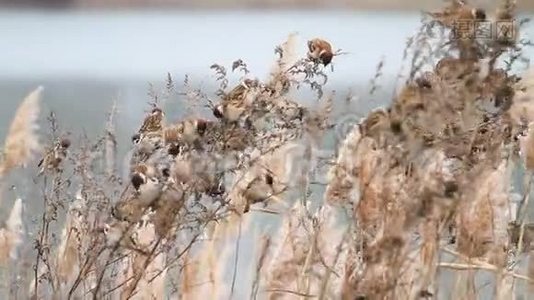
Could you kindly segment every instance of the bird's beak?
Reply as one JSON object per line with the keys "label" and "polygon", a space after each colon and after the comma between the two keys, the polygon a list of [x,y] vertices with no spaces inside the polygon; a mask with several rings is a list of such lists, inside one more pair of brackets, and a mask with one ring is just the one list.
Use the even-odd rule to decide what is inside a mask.
{"label": "bird's beak", "polygon": [[268,201],[272,201],[276,203],[282,204],[285,207],[287,207],[287,205],[281,198],[276,195],[272,195],[267,198]]}

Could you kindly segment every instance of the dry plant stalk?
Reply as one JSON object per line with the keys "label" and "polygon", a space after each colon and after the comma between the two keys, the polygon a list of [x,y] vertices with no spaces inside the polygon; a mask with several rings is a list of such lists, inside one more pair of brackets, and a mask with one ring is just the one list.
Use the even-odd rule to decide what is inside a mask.
{"label": "dry plant stalk", "polygon": [[[121,119],[113,105],[103,135],[96,140],[67,141],[52,113],[49,119],[51,132],[45,157],[52,157],[53,168],[43,169],[38,176],[44,204],[31,258],[34,269],[29,296],[35,299],[64,296],[68,299],[238,298],[243,295],[256,299],[394,299],[441,298],[441,267],[451,270],[462,280],[455,298],[476,298],[475,278],[482,269],[497,275],[491,284],[497,299],[512,298],[515,281],[534,282],[532,271],[523,276],[512,270],[520,254],[532,250],[533,231],[525,213],[528,204],[529,184],[517,211],[513,211],[512,171],[518,164],[531,172],[534,167],[534,76],[527,72],[521,79],[507,68],[499,68],[497,62],[515,65],[521,61],[522,40],[455,38],[449,17],[483,18],[482,12],[457,1],[446,7],[443,12],[430,14],[436,22],[425,23],[404,53],[411,66],[403,75],[408,80],[395,88],[392,104],[367,112],[340,143],[337,156],[321,157],[321,146],[342,124],[336,124],[335,94],[326,92],[328,68],[298,53],[299,42],[295,33],[275,51],[279,55],[266,81],[254,78],[245,61],[238,59],[229,67],[213,64],[219,89],[214,95],[195,89],[186,77],[183,92],[178,92],[169,73],[163,94],[151,87],[149,108],[133,134],[131,148],[123,167],[125,174],[118,174],[117,147],[114,127]],[[19,165],[28,165],[39,144],[35,130],[41,89],[37,89],[22,102],[9,131],[0,165],[0,178]],[[19,199],[1,233],[0,259],[8,263],[22,237]],[[264,213],[282,224],[273,236],[248,237]],[[176,93],[193,112],[178,120],[169,115],[163,104]],[[317,93],[317,106],[303,106],[292,91],[304,88]],[[243,262],[245,239],[258,243],[250,261]],[[498,18],[514,18],[511,5],[501,5]],[[326,184],[314,180],[324,165],[330,166]],[[66,218],[59,242],[55,238],[56,222]],[[381,76],[382,62],[368,96],[376,98],[377,79]],[[240,281],[239,274],[250,270],[249,285]],[[230,72],[243,74],[235,84],[227,77]],[[202,114],[201,106],[211,109],[213,116]],[[442,30],[434,39],[426,33]],[[443,261],[445,252],[453,261]]]}
{"label": "dry plant stalk", "polygon": [[[511,285],[517,276],[511,276],[508,270],[514,249],[509,230],[513,220],[511,213],[511,170],[517,160],[518,138],[531,121],[531,85],[528,76],[518,83],[519,79],[483,56],[491,54],[496,59],[512,47],[513,41],[507,44],[500,40],[478,40],[450,35],[444,58],[440,52],[416,53],[412,62],[423,61],[421,65],[413,66],[408,82],[401,87],[390,107],[372,111],[354,127],[343,143],[336,162],[330,172],[330,181],[326,189],[325,201],[348,207],[358,236],[354,241],[348,257],[343,294],[344,299],[352,299],[356,296],[386,299],[436,296],[440,253],[444,243],[453,243],[465,259],[484,258],[499,275],[494,285],[497,298],[511,297]],[[454,3],[443,12],[432,14],[446,30],[456,30],[443,17],[454,19],[456,13],[469,10],[469,4]],[[527,134],[522,151],[527,169],[529,165],[530,138]],[[422,72],[422,66],[429,61],[432,71]],[[457,297],[469,297],[466,290]],[[418,39],[430,39],[422,34]],[[415,243],[414,237],[422,237]]]}
{"label": "dry plant stalk", "polygon": [[335,223],[335,212],[331,207],[325,206],[311,219],[306,218],[306,211],[301,202],[296,202],[295,206],[285,215],[282,227],[273,243],[274,250],[270,255],[264,274],[266,281],[263,288],[259,287],[259,293],[265,293],[269,299],[292,299],[296,296],[317,297],[322,293],[329,298],[335,298],[339,297],[341,282],[340,274],[343,267],[342,262],[339,258],[343,249],[344,237],[343,232]]}

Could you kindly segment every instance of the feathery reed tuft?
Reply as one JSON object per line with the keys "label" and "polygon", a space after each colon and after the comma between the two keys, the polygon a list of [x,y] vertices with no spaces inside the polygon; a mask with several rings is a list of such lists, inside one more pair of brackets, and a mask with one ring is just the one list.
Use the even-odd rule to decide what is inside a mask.
{"label": "feathery reed tuft", "polygon": [[33,155],[40,149],[39,140],[37,133],[39,126],[37,122],[40,110],[40,100],[43,87],[39,87],[33,91],[22,101],[15,114],[10,126],[4,143],[3,154],[0,164],[0,179],[14,168],[20,166],[25,166],[33,159]]}

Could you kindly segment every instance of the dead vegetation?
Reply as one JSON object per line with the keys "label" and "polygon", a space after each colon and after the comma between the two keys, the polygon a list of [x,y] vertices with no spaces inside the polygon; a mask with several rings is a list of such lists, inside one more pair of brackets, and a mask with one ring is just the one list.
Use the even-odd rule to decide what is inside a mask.
{"label": "dead vegetation", "polygon": [[[308,56],[300,59],[295,50],[298,45],[295,34],[275,50],[278,58],[267,81],[253,78],[244,61],[235,61],[230,72],[243,74],[238,83],[231,83],[225,66],[212,65],[221,87],[214,96],[192,88],[187,78],[181,91],[169,74],[163,93],[150,89],[151,104],[137,132],[133,132],[126,179],[120,175],[114,125],[120,118],[114,105],[100,140],[68,137],[52,113],[49,117],[49,137],[41,149],[36,129],[40,88],[25,98],[14,118],[5,144],[0,169],[2,178],[15,168],[28,166],[38,148],[43,154],[35,179],[44,207],[34,236],[34,251],[17,259],[31,261],[32,275],[12,283],[18,286],[7,291],[11,297],[38,299],[161,299],[166,296],[185,299],[248,297],[255,299],[397,299],[438,298],[445,273],[452,270],[456,278],[454,294],[439,296],[464,299],[476,298],[475,278],[484,270],[495,274],[490,284],[497,299],[508,299],[523,292],[517,283],[534,286],[532,262],[534,231],[527,214],[534,161],[534,73],[514,74],[512,66],[521,67],[522,51],[529,43],[520,39],[459,37],[455,21],[485,19],[487,14],[457,1],[425,21],[419,34],[409,42],[405,51],[409,67],[405,82],[400,84],[390,105],[371,111],[343,137],[335,155],[322,155],[323,140],[345,124],[337,123],[333,115],[334,94],[325,91],[330,60],[338,55],[325,40],[313,40]],[[7,278],[13,278],[17,247],[22,242],[22,199],[17,200],[0,234],[0,258]],[[241,240],[246,233],[254,239],[249,282],[237,281]],[[249,230],[253,219],[263,214],[274,216],[282,223],[275,234],[255,234]],[[176,122],[165,114],[169,96],[175,94],[181,95],[189,114]],[[318,93],[315,108],[302,106],[293,93],[296,88],[308,88]],[[514,4],[505,1],[495,16],[513,20]],[[523,169],[524,186],[514,184],[512,173]],[[377,90],[383,63],[379,64],[370,94]],[[329,175],[326,186],[315,180],[322,173]],[[517,31],[525,23],[516,19]]]}

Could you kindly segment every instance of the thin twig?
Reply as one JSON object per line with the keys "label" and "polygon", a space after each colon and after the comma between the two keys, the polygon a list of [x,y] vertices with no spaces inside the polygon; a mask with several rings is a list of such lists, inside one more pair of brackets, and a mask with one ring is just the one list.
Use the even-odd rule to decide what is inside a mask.
{"label": "thin twig", "polygon": [[[439,262],[438,267],[453,269],[458,270],[471,270],[476,269],[492,271],[496,272],[500,272],[502,269],[494,265],[488,264],[469,264],[455,263]],[[511,276],[515,278],[524,280],[530,283],[534,283],[534,279],[527,276],[508,271],[503,273],[506,275]]]}
{"label": "thin twig", "polygon": [[519,238],[517,246],[519,253],[521,253],[523,248],[524,234],[525,230],[525,226],[527,211],[530,195],[532,182],[533,180],[533,176],[531,172],[527,170],[528,178],[528,180],[525,189],[523,198],[520,205],[518,209],[518,215],[520,223]]}
{"label": "thin twig", "polygon": [[309,298],[313,298],[317,297],[316,295],[301,293],[301,292],[284,289],[276,288],[278,289],[268,289],[262,290],[262,292],[273,293],[284,293],[291,294],[303,297]]}
{"label": "thin twig", "polygon": [[235,251],[235,255],[233,271],[232,281],[229,299],[232,299],[233,297],[235,285],[237,274],[237,268],[239,256],[240,242],[242,231],[242,218],[240,218],[238,230],[238,234],[236,242]]}

